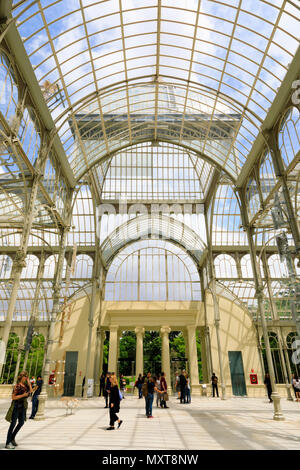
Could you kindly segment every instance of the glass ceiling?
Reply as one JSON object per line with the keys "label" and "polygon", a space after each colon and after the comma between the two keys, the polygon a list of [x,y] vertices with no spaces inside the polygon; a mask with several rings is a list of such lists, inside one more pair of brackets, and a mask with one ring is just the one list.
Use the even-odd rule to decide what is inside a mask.
{"label": "glass ceiling", "polygon": [[112,0],[106,1],[84,0],[41,0],[36,2],[28,1],[14,1],[13,13],[25,47],[55,123],[75,177],[79,179],[94,165],[118,150],[138,143],[163,141],[184,146],[225,171],[234,179],[238,177],[269,108],[282,81],[298,45],[298,11],[294,2],[283,0],[225,0],[221,1],[201,0]]}

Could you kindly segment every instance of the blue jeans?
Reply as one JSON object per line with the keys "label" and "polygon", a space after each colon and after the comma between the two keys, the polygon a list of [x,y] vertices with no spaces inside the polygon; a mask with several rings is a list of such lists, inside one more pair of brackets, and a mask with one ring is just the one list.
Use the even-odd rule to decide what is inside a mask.
{"label": "blue jeans", "polygon": [[147,397],[145,397],[146,405],[146,415],[148,416],[152,416],[152,407],[154,396],[154,394],[152,393],[148,393]]}
{"label": "blue jeans", "polygon": [[39,396],[34,394],[32,398],[32,407],[31,416],[29,417],[34,418],[38,410],[38,406],[39,402],[38,398]]}
{"label": "blue jeans", "polygon": [[[20,407],[19,405],[18,407],[18,403],[15,403],[12,415],[12,418],[10,426],[8,430],[6,445],[7,445],[13,441],[18,432],[24,424],[25,420],[25,410],[24,406]],[[16,427],[17,419],[18,420],[18,424]]]}
{"label": "blue jeans", "polygon": [[185,391],[185,395],[187,403],[190,403],[191,401],[190,389],[188,388],[186,388]]}
{"label": "blue jeans", "polygon": [[138,384],[138,390],[139,398],[142,398],[142,384]]}

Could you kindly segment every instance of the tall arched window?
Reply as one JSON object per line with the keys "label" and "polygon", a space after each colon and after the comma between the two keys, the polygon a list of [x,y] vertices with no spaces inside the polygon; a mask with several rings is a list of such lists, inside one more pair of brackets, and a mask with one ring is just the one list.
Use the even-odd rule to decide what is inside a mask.
{"label": "tall arched window", "polygon": [[[52,278],[54,277],[56,264],[58,261],[58,255],[52,255],[48,257],[45,262],[44,273],[44,278]],[[66,274],[66,270],[67,264],[65,258],[63,264],[63,269],[62,278],[65,278]]]}
{"label": "tall arched window", "polygon": [[221,254],[216,257],[214,261],[215,267],[215,273],[217,278],[234,278],[238,277],[237,272],[236,263],[233,257],[227,254]]}
{"label": "tall arched window", "polygon": [[25,262],[26,262],[26,267],[24,267],[21,274],[21,278],[31,278],[35,279],[37,276],[38,268],[39,264],[39,260],[37,256],[33,255],[29,254],[31,255],[27,255]]}
{"label": "tall arched window", "polygon": [[74,272],[71,275],[72,278],[88,278],[88,279],[92,278],[93,265],[93,261],[91,257],[87,255],[81,254],[77,256],[76,255],[76,260]]}
{"label": "tall arched window", "polygon": [[106,300],[133,300],[150,301],[159,300],[163,301],[168,300],[201,300],[200,289],[200,281],[196,266],[190,256],[180,248],[168,242],[147,240],[135,243],[127,247],[118,254],[114,259],[108,271],[106,281],[106,292],[105,296]]}
{"label": "tall arched window", "polygon": [[286,340],[287,350],[290,362],[290,365],[292,373],[298,375],[296,376],[300,376],[300,365],[297,360],[294,359],[297,359],[293,357],[293,353],[294,355],[296,348],[292,346],[294,345],[295,347],[294,342],[297,336],[297,332],[290,332],[287,336]]}
{"label": "tall arched window", "polygon": [[[273,364],[275,376],[276,383],[285,383],[284,378],[283,369],[280,352],[279,347],[279,342],[277,334],[273,332],[269,332],[268,334]],[[268,372],[268,367],[266,355],[265,344],[263,336],[261,339],[262,353],[265,367],[265,371]]]}

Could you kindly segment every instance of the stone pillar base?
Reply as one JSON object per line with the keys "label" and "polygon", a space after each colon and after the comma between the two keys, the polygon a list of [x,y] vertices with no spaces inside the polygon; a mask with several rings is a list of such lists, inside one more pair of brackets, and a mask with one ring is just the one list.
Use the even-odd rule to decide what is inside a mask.
{"label": "stone pillar base", "polygon": [[278,421],[282,421],[286,419],[285,418],[282,412],[280,404],[280,397],[278,393],[277,392],[273,392],[271,395],[272,400],[273,398],[274,406],[274,412],[273,419]]}
{"label": "stone pillar base", "polygon": [[34,420],[38,421],[45,420],[44,412],[45,410],[45,406],[47,398],[47,393],[43,392],[41,392],[41,393],[39,396],[39,401],[38,410]]}
{"label": "stone pillar base", "polygon": [[191,396],[201,396],[202,394],[202,388],[201,384],[191,384]]}

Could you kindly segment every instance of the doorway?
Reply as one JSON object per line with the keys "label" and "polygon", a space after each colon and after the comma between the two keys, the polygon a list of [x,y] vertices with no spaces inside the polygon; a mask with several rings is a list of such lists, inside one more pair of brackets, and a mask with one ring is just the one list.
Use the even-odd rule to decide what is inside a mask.
{"label": "doorway", "polygon": [[229,363],[231,376],[232,388],[232,392],[234,396],[246,396],[247,394],[245,380],[242,353],[241,351],[229,351],[228,353],[229,359]]}
{"label": "doorway", "polygon": [[65,364],[64,387],[64,391],[63,395],[66,396],[74,396],[75,392],[76,379],[77,369],[78,355],[78,351],[67,351],[66,353]]}

